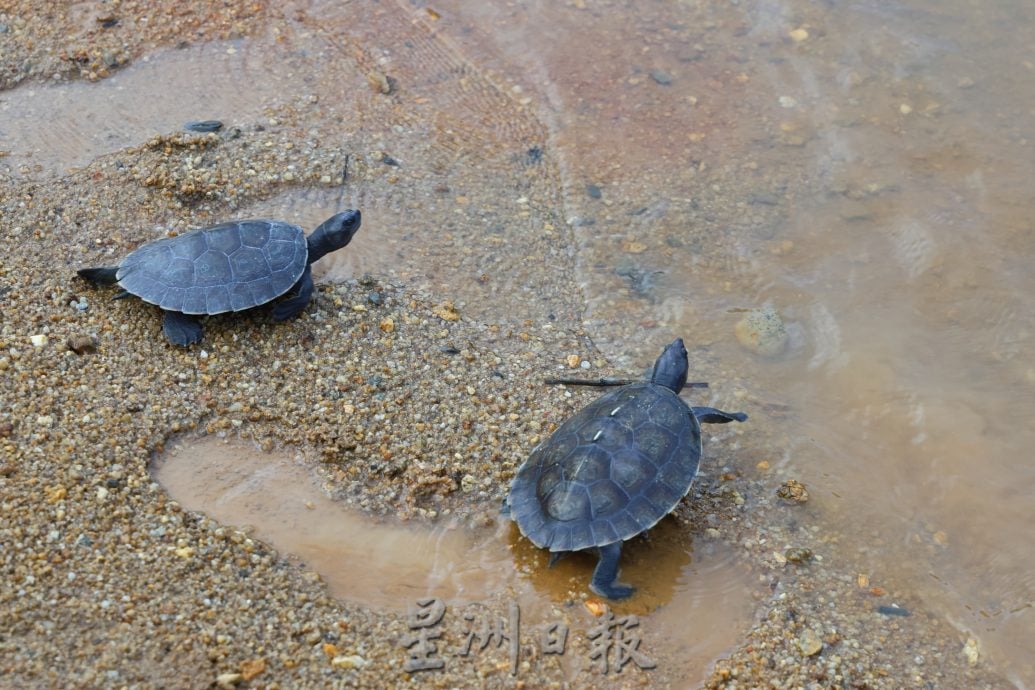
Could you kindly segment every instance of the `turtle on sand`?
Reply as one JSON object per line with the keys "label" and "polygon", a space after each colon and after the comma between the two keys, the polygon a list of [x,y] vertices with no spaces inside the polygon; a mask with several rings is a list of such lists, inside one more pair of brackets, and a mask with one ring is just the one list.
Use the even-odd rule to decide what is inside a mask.
{"label": "turtle on sand", "polygon": [[675,339],[657,359],[649,382],[632,383],[602,396],[562,424],[547,440],[535,448],[515,475],[505,507],[527,539],[554,553],[596,549],[600,556],[591,581],[591,590],[612,600],[631,596],[635,589],[617,581],[622,543],[651,528],[673,509],[688,492],[697,473],[701,452],[701,423],[745,422],[747,414],[725,412],[711,407],[689,407],[678,395],[687,381],[688,359],[682,339]]}
{"label": "turtle on sand", "polygon": [[78,275],[97,284],[118,284],[123,290],[122,296],[131,294],[164,310],[163,332],[171,343],[184,346],[199,342],[203,335],[198,316],[240,311],[263,305],[289,292],[294,294],[273,307],[273,319],[279,322],[295,317],[308,305],[314,289],[310,265],[328,253],[346,246],[360,227],[362,214],[357,210],[346,210],[329,218],[307,237],[299,226],[280,221],[263,219],[232,221],[148,243],[131,252],[118,266],[80,269]]}

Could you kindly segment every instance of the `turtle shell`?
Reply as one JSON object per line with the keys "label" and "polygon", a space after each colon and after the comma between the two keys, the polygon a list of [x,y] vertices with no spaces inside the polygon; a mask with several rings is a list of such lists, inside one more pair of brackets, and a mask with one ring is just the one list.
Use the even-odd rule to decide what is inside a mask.
{"label": "turtle shell", "polygon": [[645,382],[628,385],[601,397],[562,424],[549,439],[537,447],[515,475],[508,501],[510,512],[524,535],[539,547],[555,551],[574,551],[626,540],[652,527],[675,507],[687,493],[698,470],[701,448],[701,426],[688,405],[667,387]]}
{"label": "turtle shell", "polygon": [[220,224],[143,245],[128,255],[119,266],[116,274],[119,285],[128,292],[163,309],[191,314],[216,314],[231,311],[239,311],[264,304],[287,292],[302,276],[308,262],[308,248],[304,231],[296,225],[271,220],[247,220]]}

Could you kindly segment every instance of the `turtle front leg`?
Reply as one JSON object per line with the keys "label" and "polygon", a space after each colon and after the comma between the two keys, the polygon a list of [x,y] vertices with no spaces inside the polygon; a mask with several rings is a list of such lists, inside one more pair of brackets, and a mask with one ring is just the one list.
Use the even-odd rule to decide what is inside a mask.
{"label": "turtle front leg", "polygon": [[311,267],[307,265],[302,275],[294,287],[295,295],[280,302],[273,307],[273,320],[278,321],[284,321],[296,317],[303,311],[310,301],[314,289],[314,285],[311,274]]}
{"label": "turtle front leg", "polygon": [[699,422],[706,423],[725,424],[733,421],[742,422],[747,420],[747,415],[741,412],[731,413],[709,407],[693,407],[692,410]]}
{"label": "turtle front leg", "polygon": [[168,340],[174,344],[184,346],[200,342],[202,338],[203,329],[197,317],[174,311],[164,311],[163,331]]}
{"label": "turtle front leg", "polygon": [[617,582],[617,577],[622,545],[621,540],[598,548],[599,559],[593,575],[590,587],[596,593],[609,599],[617,600],[626,598],[635,592],[636,588]]}

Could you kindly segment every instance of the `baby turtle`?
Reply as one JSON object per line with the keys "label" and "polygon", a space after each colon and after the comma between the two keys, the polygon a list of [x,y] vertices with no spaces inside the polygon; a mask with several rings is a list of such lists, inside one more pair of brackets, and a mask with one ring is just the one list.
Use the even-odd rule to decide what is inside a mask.
{"label": "baby turtle", "polygon": [[121,296],[133,295],[164,310],[163,332],[172,343],[183,346],[199,342],[203,335],[198,316],[240,311],[265,304],[289,292],[295,293],[272,308],[274,321],[282,321],[295,317],[308,305],[314,289],[311,273],[311,264],[330,252],[346,246],[360,227],[362,214],[357,210],[346,210],[329,218],[307,237],[301,227],[281,221],[262,219],[227,222],[143,245],[132,252],[116,267],[85,268],[78,271],[78,275],[97,284],[117,284],[124,290]]}
{"label": "baby turtle", "polygon": [[590,584],[593,591],[612,600],[630,596],[636,589],[616,582],[622,543],[652,527],[673,509],[688,492],[697,473],[701,451],[701,423],[724,423],[747,420],[745,413],[730,413],[708,407],[689,407],[678,395],[687,380],[688,358],[682,339],[675,339],[657,359],[650,381],[626,385],[597,399],[561,425],[548,440],[536,447],[514,477],[506,507],[524,535],[539,547],[555,553],[596,548],[600,556]]}

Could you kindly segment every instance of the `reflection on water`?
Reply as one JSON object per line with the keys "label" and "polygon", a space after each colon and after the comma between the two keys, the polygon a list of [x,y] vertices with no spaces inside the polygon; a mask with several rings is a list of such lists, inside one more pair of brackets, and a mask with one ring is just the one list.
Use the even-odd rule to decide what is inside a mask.
{"label": "reflection on water", "polygon": [[[303,464],[287,455],[265,454],[242,442],[229,443],[212,436],[177,445],[153,464],[152,473],[173,498],[189,510],[202,511],[221,524],[245,528],[283,553],[299,558],[324,578],[334,596],[378,610],[405,612],[417,599],[435,595],[452,606],[478,603],[510,589],[523,614],[533,619],[548,617],[551,606],[575,599],[586,590],[596,559],[577,553],[548,568],[548,554],[532,546],[509,521],[479,532],[447,526],[433,528],[377,521],[346,509],[327,498]],[[669,518],[650,531],[650,538],[631,541],[623,551],[622,578],[640,589],[630,600],[611,605],[618,615],[636,614],[644,617],[643,627],[651,632],[653,648],[691,676],[703,677],[712,662],[745,632],[753,609],[751,573],[729,548],[712,541],[692,560],[685,529]],[[686,621],[710,621],[688,637]]]}
{"label": "reflection on water", "polygon": [[[791,412],[779,421],[752,414],[755,428],[781,425],[788,447],[762,450],[808,482],[824,528],[839,534],[849,567],[897,581],[981,641],[983,650],[1019,684],[1035,684],[1029,640],[1035,639],[1035,532],[1030,527],[1035,477],[1029,449],[1035,445],[1035,305],[1032,125],[1035,99],[1035,7],[1031,3],[943,1],[807,3],[802,1],[625,3],[609,0],[509,3],[442,0],[431,9],[420,2],[382,3],[362,17],[351,3],[296,3],[276,38],[167,53],[98,85],[27,86],[0,95],[5,166],[60,170],[198,118],[255,120],[263,108],[313,94],[320,96],[329,138],[366,159],[340,201],[291,190],[256,203],[252,213],[305,217],[309,228],[340,205],[361,207],[366,215],[362,244],[321,268],[327,280],[368,272],[393,276],[455,301],[480,320],[577,321],[612,362],[638,372],[676,334],[688,339],[696,378],[735,381],[752,399],[782,404]],[[765,358],[742,349],[733,334],[742,310],[767,304],[780,311],[792,340],[782,356]],[[227,94],[213,113],[187,83],[171,82],[172,101],[156,97],[145,84],[204,69],[211,91]],[[368,76],[378,70],[392,76],[400,91],[371,97]],[[555,286],[573,270],[584,305]],[[383,151],[401,166],[384,165]]]}

